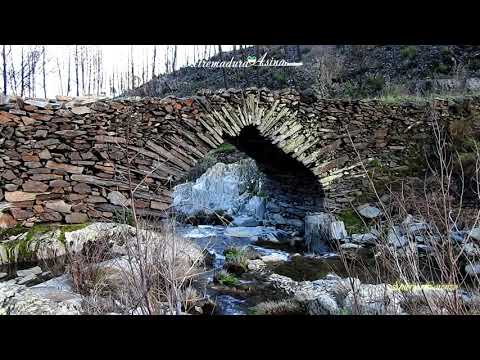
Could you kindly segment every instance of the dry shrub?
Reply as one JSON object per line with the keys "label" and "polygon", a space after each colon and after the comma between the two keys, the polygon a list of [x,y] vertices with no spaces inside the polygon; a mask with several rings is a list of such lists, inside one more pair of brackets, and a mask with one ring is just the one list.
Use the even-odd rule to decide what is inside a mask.
{"label": "dry shrub", "polygon": [[286,300],[274,301],[266,301],[258,304],[251,309],[252,313],[256,315],[293,315],[306,314],[306,312],[302,305],[298,301],[291,299],[284,299]]}
{"label": "dry shrub", "polygon": [[327,46],[320,49],[317,60],[314,66],[317,76],[315,84],[315,87],[321,97],[328,97],[331,93],[333,82],[341,74],[344,69],[344,57],[337,53],[335,46]]}
{"label": "dry shrub", "polygon": [[[192,290],[194,281],[204,270],[204,255],[201,249],[188,240],[177,236],[173,221],[160,225],[152,225],[147,221],[140,220],[135,228],[128,228],[128,232],[133,235],[126,236],[121,233],[112,233],[121,239],[122,251],[125,255],[109,262],[108,266],[117,270],[115,277],[116,287],[115,300],[121,306],[122,312],[140,314],[180,314],[189,310],[194,302],[204,297]],[[118,238],[109,240],[118,243]]]}
{"label": "dry shrub", "polygon": [[67,252],[67,262],[68,260],[67,271],[71,277],[75,291],[83,295],[90,295],[93,290],[98,290],[98,287],[102,285],[105,279],[104,270],[98,265],[110,257],[110,245],[106,238],[99,238],[94,242],[86,242],[81,252]]}
{"label": "dry shrub", "polygon": [[[377,228],[379,239],[374,247],[374,264],[364,265],[373,268],[377,283],[392,283],[396,285],[402,298],[402,306],[408,314],[466,314],[478,312],[480,289],[480,279],[478,275],[468,276],[464,270],[465,265],[472,264],[472,258],[466,256],[464,246],[452,240],[466,222],[472,227],[478,226],[480,210],[464,212],[463,202],[465,191],[463,178],[455,178],[453,170],[455,155],[448,151],[447,131],[440,126],[435,112],[432,111],[432,121],[436,164],[428,163],[430,175],[423,183],[423,189],[416,186],[404,186],[398,191],[390,191],[388,205],[383,201],[375,188],[374,182],[364,166],[364,172],[373,188],[385,219]],[[407,232],[407,244],[402,247],[396,247],[389,242],[388,235],[392,228],[405,219],[414,222],[427,224],[421,235]],[[480,152],[477,148],[475,180],[477,190],[480,183]],[[347,269],[352,269],[351,259],[345,251],[340,250],[340,255]],[[468,233],[464,243],[474,243]],[[408,221],[402,225],[408,230]],[[467,300],[466,293],[470,294],[471,301]],[[468,219],[462,221],[465,213]],[[421,247],[427,247],[425,252]],[[476,191],[477,198],[480,191]]]}

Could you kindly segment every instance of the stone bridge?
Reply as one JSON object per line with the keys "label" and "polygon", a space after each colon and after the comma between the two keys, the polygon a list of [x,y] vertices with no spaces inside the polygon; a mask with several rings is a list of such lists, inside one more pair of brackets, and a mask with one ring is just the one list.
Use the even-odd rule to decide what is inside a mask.
{"label": "stone bridge", "polygon": [[[164,216],[171,203],[171,187],[180,180],[208,153],[226,141],[235,142],[250,155],[267,165],[270,159],[262,154],[276,154],[275,149],[299,166],[292,169],[292,177],[312,177],[318,186],[317,194],[325,195],[327,206],[333,209],[346,206],[358,196],[368,193],[368,183],[359,159],[364,160],[368,168],[381,165],[395,172],[407,171],[411,162],[418,154],[418,149],[429,137],[429,111],[425,107],[413,105],[391,105],[374,101],[353,101],[318,99],[310,94],[300,94],[290,89],[274,92],[264,89],[252,88],[244,90],[203,91],[190,98],[148,98],[133,100],[91,100],[57,97],[58,101],[22,100],[14,99],[0,107],[0,201],[3,207],[2,224],[17,222],[29,224],[37,222],[56,222],[79,223],[94,219],[111,219],[124,205],[129,206],[130,189],[135,189],[135,207],[142,214]],[[448,102],[439,100],[435,103],[442,116],[450,116]],[[252,136],[264,141],[262,147],[247,145]]]}

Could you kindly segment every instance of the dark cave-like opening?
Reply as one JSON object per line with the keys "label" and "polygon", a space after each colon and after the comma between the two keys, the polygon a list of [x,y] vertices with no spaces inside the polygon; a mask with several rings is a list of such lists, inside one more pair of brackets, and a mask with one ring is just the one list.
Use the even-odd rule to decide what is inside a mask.
{"label": "dark cave-like opening", "polygon": [[301,163],[293,158],[261,135],[258,129],[253,126],[248,126],[243,129],[238,137],[227,137],[225,140],[256,161],[261,172],[266,175],[267,180],[266,187],[267,194],[271,197],[275,198],[280,206],[284,205],[285,210],[289,213],[289,215],[302,220],[307,212],[319,211],[323,209],[324,192],[316,176]]}

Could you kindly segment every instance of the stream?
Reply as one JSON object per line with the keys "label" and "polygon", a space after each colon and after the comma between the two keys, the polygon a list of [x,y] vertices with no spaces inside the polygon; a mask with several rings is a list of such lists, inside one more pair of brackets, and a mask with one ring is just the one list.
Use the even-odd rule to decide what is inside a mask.
{"label": "stream", "polygon": [[[327,253],[321,256],[312,257],[308,255],[302,256],[296,252],[294,248],[288,251],[276,249],[255,245],[259,237],[275,236],[280,231],[272,227],[227,227],[219,225],[201,225],[195,226],[188,225],[177,227],[176,232],[183,237],[188,238],[210,254],[213,260],[212,268],[202,277],[206,284],[206,295],[215,302],[217,308],[215,314],[224,315],[247,315],[250,307],[259,302],[269,300],[261,295],[251,296],[248,291],[244,294],[236,288],[247,288],[259,286],[258,280],[246,273],[239,277],[239,284],[233,288],[215,285],[213,280],[215,272],[221,270],[224,264],[225,258],[223,254],[225,249],[231,247],[243,248],[248,247],[256,252],[261,256],[269,256],[275,260],[267,263],[272,268],[284,266],[291,263],[296,267],[296,263],[290,260],[295,259],[301,259],[312,262],[313,266],[317,271],[314,277],[323,277],[334,269],[338,258],[331,253]],[[273,246],[278,245],[273,242]],[[283,246],[288,249],[288,245]]]}

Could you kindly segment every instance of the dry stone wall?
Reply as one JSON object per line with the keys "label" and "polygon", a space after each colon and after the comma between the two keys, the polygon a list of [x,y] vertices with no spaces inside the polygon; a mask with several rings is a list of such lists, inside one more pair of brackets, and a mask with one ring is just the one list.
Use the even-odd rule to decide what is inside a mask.
{"label": "dry stone wall", "polygon": [[[430,137],[429,112],[425,107],[412,105],[390,105],[372,101],[327,100],[289,90],[273,92],[266,89],[251,88],[246,90],[203,91],[190,98],[152,98],[121,100],[58,97],[51,101],[39,100],[3,99],[0,108],[0,202],[3,209],[0,225],[4,227],[17,223],[54,222],[81,223],[91,220],[108,220],[130,203],[130,188],[135,188],[135,207],[141,215],[164,216],[170,205],[172,184],[179,179],[212,149],[218,147],[226,137],[236,137],[246,126],[255,126],[266,139],[300,162],[318,177],[332,206],[342,206],[367,186],[353,144],[363,159],[377,159],[391,169],[401,169],[410,153]],[[447,102],[439,100],[434,103],[442,117],[454,116]],[[474,98],[473,103],[476,108],[480,102]]]}

